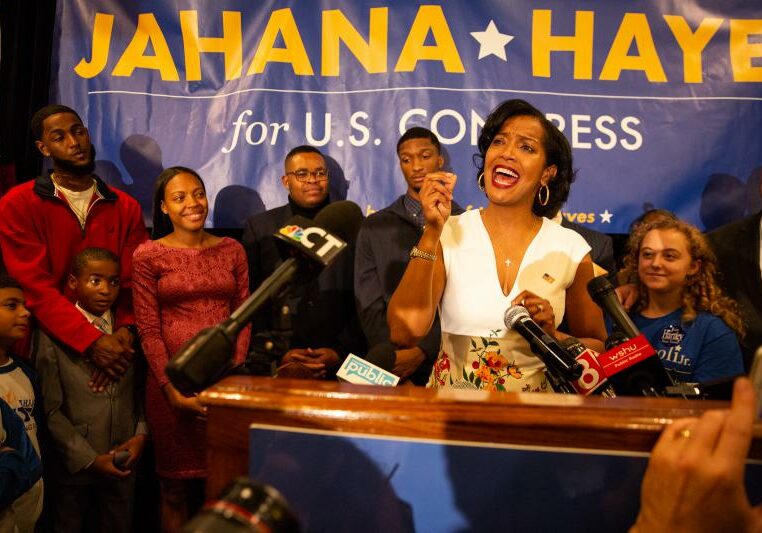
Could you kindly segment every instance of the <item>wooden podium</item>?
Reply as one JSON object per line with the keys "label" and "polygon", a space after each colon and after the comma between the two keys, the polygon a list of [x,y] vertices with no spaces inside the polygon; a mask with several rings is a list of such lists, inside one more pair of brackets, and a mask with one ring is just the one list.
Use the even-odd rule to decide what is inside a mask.
{"label": "wooden podium", "polygon": [[[439,391],[407,386],[392,388],[362,386],[333,382],[246,377],[229,377],[201,394],[201,401],[208,406],[208,464],[207,495],[216,495],[234,477],[248,474],[250,424],[362,435],[381,435],[394,437],[495,445],[511,445],[554,449],[603,450],[649,453],[664,425],[678,418],[702,415],[705,410],[728,407],[726,403],[653,398],[588,398],[572,395],[493,393],[470,390]],[[756,424],[750,460],[762,460],[762,424]]]}

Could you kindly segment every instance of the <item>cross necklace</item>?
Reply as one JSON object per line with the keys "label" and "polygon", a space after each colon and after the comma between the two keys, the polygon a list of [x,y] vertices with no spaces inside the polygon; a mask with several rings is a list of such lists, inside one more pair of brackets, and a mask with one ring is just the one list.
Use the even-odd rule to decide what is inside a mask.
{"label": "cross necklace", "polygon": [[[506,238],[503,235],[502,238],[495,239],[493,245],[498,256],[502,256],[505,257],[504,262],[505,268],[503,278],[501,285],[504,294],[508,293],[509,286],[511,283],[509,274],[509,270],[514,263],[509,257],[502,245],[502,241]],[[529,233],[530,237],[529,242],[533,239],[536,234],[538,228],[542,223],[541,219],[537,219],[539,224],[534,223]],[[524,252],[527,250],[524,247]],[[498,273],[498,278],[500,277]]]}

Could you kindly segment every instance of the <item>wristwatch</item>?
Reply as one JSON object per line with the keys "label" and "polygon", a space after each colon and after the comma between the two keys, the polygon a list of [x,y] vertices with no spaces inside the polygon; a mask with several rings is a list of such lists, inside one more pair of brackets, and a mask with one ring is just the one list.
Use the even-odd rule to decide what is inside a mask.
{"label": "wristwatch", "polygon": [[434,254],[425,252],[417,248],[415,245],[411,250],[409,255],[411,259],[416,258],[420,258],[429,261],[435,262],[438,257]]}

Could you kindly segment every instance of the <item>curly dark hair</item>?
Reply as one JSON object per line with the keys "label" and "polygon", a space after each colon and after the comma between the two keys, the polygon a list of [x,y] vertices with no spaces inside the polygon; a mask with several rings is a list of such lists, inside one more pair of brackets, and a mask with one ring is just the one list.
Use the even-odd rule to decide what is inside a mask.
{"label": "curly dark hair", "polygon": [[300,145],[290,150],[287,154],[284,160],[284,164],[286,163],[293,157],[300,154],[311,153],[317,154],[325,159],[325,157],[319,149],[313,146],[309,145]]}
{"label": "curly dark hair", "polygon": [[72,262],[71,272],[75,277],[79,277],[86,267],[89,261],[110,261],[115,263],[119,268],[120,264],[118,256],[109,250],[104,248],[94,247],[88,247],[76,254]]}
{"label": "curly dark hair", "polygon": [[1,263],[0,266],[0,289],[6,289],[10,288],[22,290],[22,288],[18,281],[3,270]]}
{"label": "curly dark hair", "polygon": [[428,139],[433,144],[437,151],[437,152],[441,154],[441,143],[437,136],[431,130],[421,127],[416,126],[409,129],[398,139],[396,149],[398,155],[402,144],[409,140],[416,139]]}
{"label": "curly dark hair", "polygon": [[205,190],[205,186],[203,180],[197,172],[189,168],[181,166],[174,166],[166,169],[157,177],[154,185],[153,204],[153,226],[151,236],[152,240],[157,240],[173,232],[174,229],[168,215],[162,212],[161,207],[161,203],[164,199],[166,187],[170,180],[179,174],[185,173],[194,176]]}
{"label": "curly dark hair", "polygon": [[474,162],[478,169],[477,174],[477,183],[484,171],[484,160],[486,152],[505,121],[516,116],[528,116],[536,118],[540,123],[544,131],[543,145],[546,155],[546,166],[556,165],[557,170],[556,175],[550,181],[548,185],[550,193],[547,205],[543,206],[536,197],[533,206],[533,212],[538,216],[554,216],[566,201],[568,197],[571,185],[575,178],[576,173],[572,166],[573,160],[570,146],[567,139],[555,125],[545,117],[543,113],[526,101],[518,99],[511,99],[503,102],[492,111],[487,118],[480,134],[477,145],[479,153],[474,155]]}
{"label": "curly dark hair", "polygon": [[691,258],[700,264],[697,274],[687,276],[682,296],[682,320],[687,323],[693,322],[700,311],[708,312],[721,318],[740,337],[744,337],[745,327],[736,302],[724,294],[717,282],[717,260],[704,235],[694,226],[678,219],[662,218],[638,226],[630,236],[628,242],[627,254],[624,258],[623,278],[636,285],[639,295],[639,300],[633,307],[633,311],[641,310],[648,305],[648,290],[638,277],[638,269],[640,249],[645,236],[652,230],[677,230],[686,237]]}
{"label": "curly dark hair", "polygon": [[654,222],[658,220],[667,219],[678,219],[677,215],[670,210],[659,208],[654,208],[643,212],[642,214],[633,220],[630,224],[628,233],[633,233],[641,224]]}
{"label": "curly dark hair", "polygon": [[80,123],[84,124],[78,113],[73,109],[67,106],[59,104],[51,104],[39,109],[33,116],[30,123],[30,128],[35,140],[41,140],[43,132],[43,124],[46,119],[54,114],[67,113],[73,114],[78,119]]}

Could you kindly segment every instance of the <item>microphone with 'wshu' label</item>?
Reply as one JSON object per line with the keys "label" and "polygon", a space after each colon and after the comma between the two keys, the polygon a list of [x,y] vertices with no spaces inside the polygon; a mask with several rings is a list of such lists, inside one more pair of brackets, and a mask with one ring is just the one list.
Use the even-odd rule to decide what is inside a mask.
{"label": "microphone with 'wshu' label", "polygon": [[587,287],[591,297],[614,323],[617,329],[607,341],[607,351],[599,355],[598,359],[617,395],[642,396],[662,396],[667,388],[673,385],[672,380],[645,336],[640,333],[619,301],[610,282],[604,276],[591,279]]}

